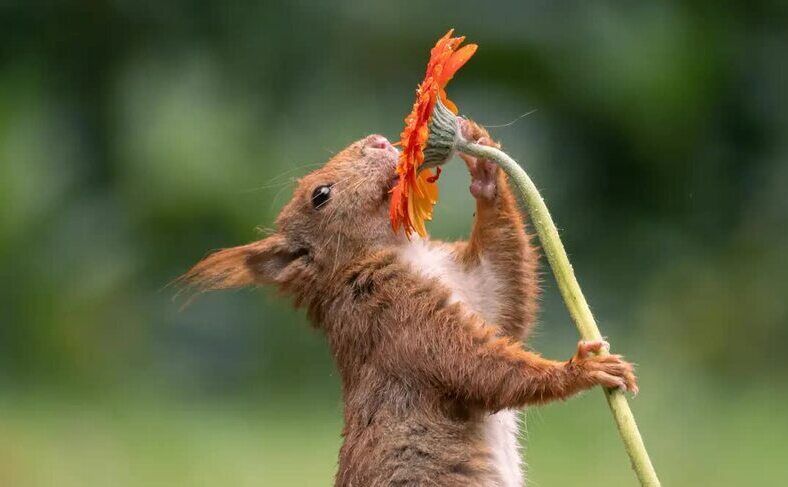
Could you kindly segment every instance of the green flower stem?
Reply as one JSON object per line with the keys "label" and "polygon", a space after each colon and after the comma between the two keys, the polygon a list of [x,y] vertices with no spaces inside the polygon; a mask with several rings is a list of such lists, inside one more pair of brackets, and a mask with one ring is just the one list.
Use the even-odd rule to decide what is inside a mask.
{"label": "green flower stem", "polygon": [[[584,340],[602,340],[601,334],[579,285],[558,233],[557,229],[541,196],[533,182],[523,169],[510,157],[499,149],[459,140],[454,148],[464,153],[496,162],[508,175],[510,180],[519,191],[527,208],[531,222],[537,233],[571,317]],[[634,470],[642,486],[659,487],[660,483],[647,452],[633,415],[623,391],[605,389],[605,395]]]}

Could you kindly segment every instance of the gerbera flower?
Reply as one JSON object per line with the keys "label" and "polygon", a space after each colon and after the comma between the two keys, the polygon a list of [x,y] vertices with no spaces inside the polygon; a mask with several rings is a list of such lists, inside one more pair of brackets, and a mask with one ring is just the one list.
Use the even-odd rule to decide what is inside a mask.
{"label": "gerbera flower", "polygon": [[424,151],[429,135],[429,124],[436,104],[438,100],[456,115],[458,111],[456,105],[446,97],[445,87],[455,74],[477,50],[477,45],[469,44],[458,49],[466,37],[452,37],[453,28],[432,47],[424,80],[418,87],[414,104],[411,112],[405,119],[405,127],[401,135],[401,150],[397,170],[399,181],[392,191],[390,207],[390,216],[392,227],[395,232],[401,227],[409,238],[414,231],[423,236],[427,235],[424,221],[432,218],[433,207],[438,198],[438,189],[436,181],[440,173],[440,167],[435,175],[430,168],[419,169],[424,162]]}

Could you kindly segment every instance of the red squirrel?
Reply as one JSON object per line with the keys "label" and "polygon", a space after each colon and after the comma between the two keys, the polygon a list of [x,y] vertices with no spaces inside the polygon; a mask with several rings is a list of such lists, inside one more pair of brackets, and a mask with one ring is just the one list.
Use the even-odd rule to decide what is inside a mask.
{"label": "red squirrel", "polygon": [[[388,220],[389,192],[395,182],[398,151],[381,135],[372,135],[351,144],[321,167],[300,180],[292,198],[277,217],[275,233],[257,242],[212,253],[184,275],[184,281],[202,291],[271,284],[294,298],[296,306],[304,306],[313,325],[324,332],[341,375],[345,422],[335,486],[520,486],[524,483],[518,446],[517,408],[564,399],[596,385],[638,391],[632,366],[617,355],[597,355],[606,342],[579,342],[576,354],[568,361],[552,361],[522,347],[536,316],[538,293],[538,255],[504,175],[494,163],[463,155],[471,176],[470,191],[476,200],[475,220],[469,241],[446,243],[393,232]],[[468,120],[461,123],[465,138],[497,147],[484,129]]]}

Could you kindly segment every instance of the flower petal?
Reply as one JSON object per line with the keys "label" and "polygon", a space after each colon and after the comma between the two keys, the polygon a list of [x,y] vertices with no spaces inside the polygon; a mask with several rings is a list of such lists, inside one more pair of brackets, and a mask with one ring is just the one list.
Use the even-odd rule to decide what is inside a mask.
{"label": "flower petal", "polygon": [[439,83],[443,88],[452,79],[454,75],[475,53],[479,46],[475,44],[469,44],[454,52],[446,62],[443,67]]}
{"label": "flower petal", "polygon": [[458,113],[457,106],[446,97],[445,87],[455,74],[476,52],[477,46],[472,44],[459,48],[465,37],[452,37],[454,29],[450,29],[431,49],[424,79],[416,91],[416,99],[410,113],[405,119],[405,126],[401,134],[401,150],[397,170],[400,180],[392,191],[389,213],[393,230],[396,232],[401,226],[408,237],[414,232],[426,237],[425,220],[431,220],[433,208],[438,199],[437,175],[428,170],[418,171],[424,160],[424,149],[427,145],[429,134],[429,123],[435,104],[439,98],[454,114]]}

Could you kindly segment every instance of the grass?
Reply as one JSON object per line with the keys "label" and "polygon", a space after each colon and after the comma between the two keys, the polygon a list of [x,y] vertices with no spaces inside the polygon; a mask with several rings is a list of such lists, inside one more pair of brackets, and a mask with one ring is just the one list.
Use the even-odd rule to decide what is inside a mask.
{"label": "grass", "polygon": [[[243,486],[278,485],[316,486],[332,484],[341,427],[340,405],[323,401],[295,404],[281,401],[253,404],[217,399],[213,401],[172,401],[153,398],[85,403],[60,397],[5,395],[0,398],[0,485],[17,487],[58,486]],[[733,398],[709,392],[675,395],[664,389],[660,395],[646,389],[633,405],[651,454],[665,486],[788,485],[788,468],[784,460],[788,454],[788,418],[780,412],[785,400],[765,391],[743,393]],[[592,391],[577,400],[528,411],[526,441],[529,485],[540,487],[559,486],[621,486],[636,485],[600,392]]]}

